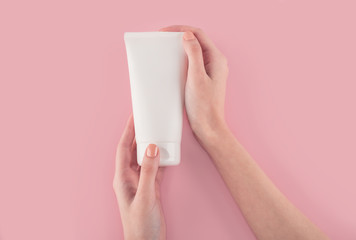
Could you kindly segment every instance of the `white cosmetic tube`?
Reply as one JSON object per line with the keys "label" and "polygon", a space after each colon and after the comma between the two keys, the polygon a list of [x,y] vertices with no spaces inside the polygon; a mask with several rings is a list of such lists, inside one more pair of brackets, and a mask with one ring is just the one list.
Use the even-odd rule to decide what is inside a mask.
{"label": "white cosmetic tube", "polygon": [[160,155],[160,166],[178,165],[180,161],[181,144],[183,117],[184,91],[184,85],[187,74],[187,58],[183,46],[183,32],[125,32],[124,39],[126,48],[129,71],[133,111],[137,148],[137,163],[141,165],[146,149],[149,144],[155,144],[159,147]]}

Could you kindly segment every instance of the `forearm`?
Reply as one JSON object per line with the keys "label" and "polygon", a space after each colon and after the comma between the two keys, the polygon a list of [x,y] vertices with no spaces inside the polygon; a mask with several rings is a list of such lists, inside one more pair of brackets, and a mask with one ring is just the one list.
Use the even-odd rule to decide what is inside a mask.
{"label": "forearm", "polygon": [[[236,202],[240,208],[246,220],[258,239],[328,239],[325,235],[294,206],[288,200],[275,186],[259,167],[252,158],[236,139],[226,126],[221,127],[217,127],[213,130],[204,132],[210,136],[201,137],[199,140],[210,156]],[[203,139],[209,139],[207,142]]]}

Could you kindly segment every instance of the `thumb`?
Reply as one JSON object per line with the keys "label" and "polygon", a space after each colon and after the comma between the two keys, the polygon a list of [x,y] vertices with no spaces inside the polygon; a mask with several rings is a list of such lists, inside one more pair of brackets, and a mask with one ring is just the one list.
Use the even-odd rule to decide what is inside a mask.
{"label": "thumb", "polygon": [[188,31],[184,33],[183,38],[183,45],[186,53],[188,57],[188,75],[193,76],[191,77],[198,76],[202,76],[202,74],[206,74],[203,57],[202,50],[202,49],[198,40],[192,32]]}
{"label": "thumb", "polygon": [[159,148],[154,144],[149,144],[146,150],[141,166],[140,175],[137,192],[140,194],[154,194],[155,192],[155,186],[156,176],[158,171],[160,159]]}

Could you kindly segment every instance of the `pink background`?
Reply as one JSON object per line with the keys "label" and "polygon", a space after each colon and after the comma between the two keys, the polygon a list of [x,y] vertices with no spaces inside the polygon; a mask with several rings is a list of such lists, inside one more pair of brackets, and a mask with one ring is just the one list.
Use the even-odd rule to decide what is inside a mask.
{"label": "pink background", "polygon": [[[0,3],[0,240],[36,239],[73,240],[122,239],[122,229],[112,184],[115,148],[131,109],[128,72],[123,37],[124,31],[153,31],[170,24],[186,24],[202,27],[227,57],[230,67],[226,103],[226,117],[234,133],[283,193],[299,208],[333,239],[356,239],[356,173],[356,112],[356,66],[355,1],[295,0],[204,1],[120,1],[106,0],[97,1],[79,0],[43,1],[5,0]],[[168,239],[255,239],[208,157],[195,140],[185,118],[182,147],[182,162],[180,166],[167,168],[163,180],[162,199],[167,223]]]}

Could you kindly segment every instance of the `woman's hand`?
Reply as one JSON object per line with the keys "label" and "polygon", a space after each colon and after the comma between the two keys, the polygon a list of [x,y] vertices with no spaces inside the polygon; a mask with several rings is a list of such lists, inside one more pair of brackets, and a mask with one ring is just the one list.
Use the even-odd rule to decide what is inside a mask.
{"label": "woman's hand", "polygon": [[228,67],[226,58],[216,47],[212,41],[201,29],[182,25],[175,25],[159,29],[163,31],[184,32],[183,41],[184,48],[188,57],[188,72],[185,90],[185,104],[187,113],[191,128],[200,141],[205,141],[215,130],[227,129],[224,116],[225,88],[228,75]]}
{"label": "woman's hand", "polygon": [[185,101],[188,118],[193,131],[204,148],[210,156],[230,191],[235,201],[239,206],[246,220],[258,239],[329,239],[290,202],[276,187],[237,140],[228,128],[224,118],[224,108],[225,88],[228,71],[226,59],[202,30],[188,26],[176,26],[162,28],[161,31],[184,31],[183,42],[185,50],[188,56],[188,73],[185,91]]}
{"label": "woman's hand", "polygon": [[126,240],[137,239],[153,240],[166,238],[166,230],[164,217],[160,201],[160,182],[162,175],[162,169],[159,169],[160,152],[156,145],[151,144],[147,147],[145,156],[141,168],[137,163],[135,135],[133,118],[131,114],[117,148],[115,174],[113,183],[113,187],[116,194],[121,216],[125,238]]}

